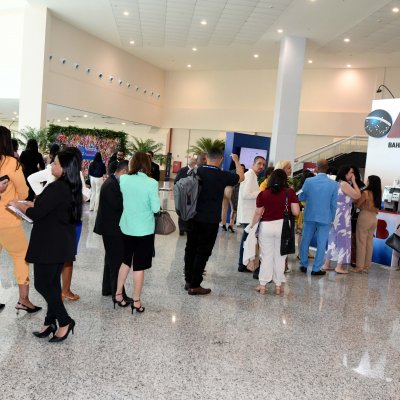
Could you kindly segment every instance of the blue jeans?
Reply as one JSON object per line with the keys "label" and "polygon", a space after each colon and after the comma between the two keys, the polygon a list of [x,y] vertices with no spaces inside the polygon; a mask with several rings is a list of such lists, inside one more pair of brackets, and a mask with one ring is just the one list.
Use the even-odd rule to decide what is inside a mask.
{"label": "blue jeans", "polygon": [[324,263],[324,257],[328,240],[330,228],[330,224],[324,224],[316,222],[310,221],[304,221],[303,226],[302,235],[302,239],[300,247],[300,262],[301,266],[308,267],[308,252],[310,244],[314,234],[316,234],[317,242],[317,249],[312,271],[319,271]]}
{"label": "blue jeans", "polygon": [[244,230],[249,224],[245,223],[247,224],[241,224],[241,225],[243,228],[243,232],[241,240],[240,247],[239,260],[238,265],[244,267],[243,262],[243,251],[244,253],[243,245],[246,239],[247,239],[248,233]]}

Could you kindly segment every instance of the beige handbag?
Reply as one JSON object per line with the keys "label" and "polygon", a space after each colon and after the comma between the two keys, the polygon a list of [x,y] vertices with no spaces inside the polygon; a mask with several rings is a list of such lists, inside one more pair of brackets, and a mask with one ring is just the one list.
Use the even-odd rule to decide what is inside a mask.
{"label": "beige handbag", "polygon": [[162,235],[168,235],[172,233],[176,230],[176,226],[168,212],[163,210],[159,210],[161,211],[155,216],[155,234]]}

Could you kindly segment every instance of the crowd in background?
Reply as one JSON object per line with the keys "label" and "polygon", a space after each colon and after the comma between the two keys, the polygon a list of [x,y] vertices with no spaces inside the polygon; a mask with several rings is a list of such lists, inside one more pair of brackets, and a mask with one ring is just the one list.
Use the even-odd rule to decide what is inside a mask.
{"label": "crowd in background", "polygon": [[[0,246],[5,248],[13,259],[15,276],[19,289],[19,298],[15,308],[33,314],[42,309],[29,301],[29,262],[34,265],[34,286],[47,302],[47,313],[42,327],[33,333],[36,337],[43,338],[53,335],[49,342],[63,341],[74,331],[75,323],[66,310],[64,300],[78,301],[79,296],[71,291],[72,272],[81,232],[83,203],[90,200],[89,210],[96,214],[95,233],[102,235],[105,252],[102,289],[103,296],[112,296],[114,307],[130,307],[133,312],[142,313],[146,310],[141,301],[145,270],[151,268],[155,252],[155,216],[160,210],[158,187],[160,176],[159,166],[153,162],[153,153],[136,152],[128,162],[122,149],[118,149],[109,160],[108,170],[99,152],[89,166],[88,181],[82,174],[82,155],[76,147],[60,147],[54,143],[45,162],[34,139],[29,141],[26,148],[18,158],[18,144],[11,140],[10,130],[0,126]],[[376,228],[376,216],[381,204],[381,183],[379,177],[370,175],[364,185],[356,166],[343,166],[337,171],[330,171],[328,160],[318,160],[315,173],[305,170],[300,180],[300,188],[296,192],[289,178],[292,174],[291,162],[284,160],[266,168],[266,159],[257,155],[251,168],[246,172],[237,155],[232,154],[232,171],[222,171],[223,152],[213,147],[208,153],[189,160],[188,165],[176,173],[175,184],[195,171],[199,179],[201,188],[196,207],[196,215],[187,222],[179,218],[179,235],[187,235],[184,260],[185,288],[189,295],[208,295],[212,290],[201,285],[208,259],[211,255],[219,229],[235,234],[235,224],[244,227],[238,253],[238,272],[253,272],[253,277],[259,280],[256,290],[261,294],[267,293],[269,283],[274,282],[276,295],[284,293],[285,273],[290,272],[287,253],[281,254],[282,234],[286,218],[292,221],[296,218],[298,238],[298,255],[300,271],[307,273],[310,259],[314,259],[310,275],[323,275],[331,269],[340,274],[367,272],[371,265],[373,235]],[[34,223],[28,244],[17,210]],[[133,272],[133,297],[129,297],[125,290],[125,283],[131,268]],[[317,249],[314,257],[309,249],[312,244]],[[259,184],[261,175],[266,178]],[[43,252],[43,242],[48,250]],[[90,192],[85,183],[90,183]]]}

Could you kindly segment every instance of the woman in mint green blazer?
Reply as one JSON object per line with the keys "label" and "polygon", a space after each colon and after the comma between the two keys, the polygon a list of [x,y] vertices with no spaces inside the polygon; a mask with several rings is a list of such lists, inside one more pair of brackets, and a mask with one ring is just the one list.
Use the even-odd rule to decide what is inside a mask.
{"label": "woman in mint green blazer", "polygon": [[124,255],[123,262],[119,271],[117,291],[113,302],[124,308],[129,305],[123,298],[123,288],[131,266],[133,271],[134,302],[131,306],[132,310],[141,313],[146,309],[141,305],[140,298],[144,280],[144,270],[151,268],[154,248],[155,215],[160,209],[160,203],[158,191],[158,182],[150,177],[151,171],[151,164],[149,156],[145,153],[141,152],[136,152],[130,161],[129,169],[129,173],[120,177],[120,187],[123,198],[123,211],[120,222],[120,227],[123,234],[124,246]]}

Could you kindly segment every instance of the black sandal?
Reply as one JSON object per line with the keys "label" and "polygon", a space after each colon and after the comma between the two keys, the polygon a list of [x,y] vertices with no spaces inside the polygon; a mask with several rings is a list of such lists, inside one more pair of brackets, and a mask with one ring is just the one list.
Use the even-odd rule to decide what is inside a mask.
{"label": "black sandal", "polygon": [[137,307],[134,306],[134,303],[136,303],[140,302],[140,299],[136,300],[135,299],[131,305],[132,313],[133,315],[134,308],[138,313],[142,313],[146,310],[145,309],[143,306]]}
{"label": "black sandal", "polygon": [[[117,293],[113,299],[114,307],[115,310],[115,306],[117,303],[119,307],[128,307],[129,305],[129,304],[124,298],[122,293],[118,294]],[[117,301],[116,298],[116,296],[122,296],[122,300],[121,301]],[[124,305],[123,303],[124,301]]]}

